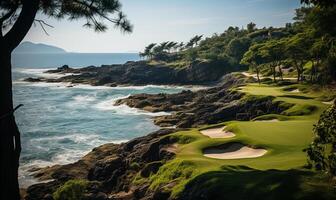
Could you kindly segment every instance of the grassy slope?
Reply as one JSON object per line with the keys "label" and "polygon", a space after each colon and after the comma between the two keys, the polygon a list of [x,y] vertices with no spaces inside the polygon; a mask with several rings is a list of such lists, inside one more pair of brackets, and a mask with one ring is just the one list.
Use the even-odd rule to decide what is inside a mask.
{"label": "grassy slope", "polygon": [[[265,119],[278,118],[279,122],[261,121],[254,121],[242,122],[234,121],[223,123],[217,125],[225,125],[237,135],[233,138],[225,139],[211,139],[201,134],[198,130],[214,126],[206,126],[199,129],[190,129],[189,131],[177,132],[171,137],[176,137],[180,139],[179,146],[176,159],[175,159],[162,166],[157,174],[151,176],[150,180],[152,189],[158,188],[161,184],[175,182],[176,184],[173,189],[173,196],[177,196],[186,188],[193,184],[207,184],[203,190],[211,190],[220,186],[224,186],[218,191],[211,191],[209,195],[214,194],[223,195],[222,192],[237,191],[229,193],[232,195],[238,195],[237,187],[242,190],[250,184],[258,185],[257,179],[262,179],[263,183],[259,186],[272,184],[275,186],[252,194],[247,193],[240,198],[252,197],[259,198],[266,194],[279,193],[274,199],[282,198],[293,199],[302,199],[302,193],[314,198],[314,194],[321,190],[327,197],[331,193],[325,192],[328,188],[328,184],[316,184],[320,187],[313,187],[317,179],[312,181],[306,180],[312,176],[307,176],[302,168],[306,163],[306,155],[303,151],[312,140],[312,130],[313,126],[317,121],[320,114],[328,106],[316,99],[324,94],[318,93],[295,93],[286,91],[285,87],[252,84],[238,89],[245,93],[255,95],[270,95],[276,97],[274,101],[283,101],[294,104],[294,107],[284,112],[283,115],[270,115],[264,116]],[[268,150],[267,154],[259,158],[247,159],[223,160],[203,157],[202,150],[207,147],[220,145],[228,142],[240,142],[247,145],[258,147],[262,147]],[[297,188],[296,190],[288,193],[289,196],[283,196],[283,189]],[[242,175],[243,183],[235,179]],[[296,171],[292,169],[301,169]]]}

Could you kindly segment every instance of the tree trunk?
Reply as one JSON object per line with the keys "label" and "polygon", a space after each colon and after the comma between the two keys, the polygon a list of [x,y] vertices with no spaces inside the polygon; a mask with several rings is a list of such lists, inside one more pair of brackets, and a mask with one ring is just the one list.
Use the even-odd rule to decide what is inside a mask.
{"label": "tree trunk", "polygon": [[273,77],[273,81],[276,83],[277,82],[276,77],[276,65],[273,65],[272,68]]}
{"label": "tree trunk", "polygon": [[299,67],[297,67],[297,82],[299,83],[301,79],[301,73]]}
{"label": "tree trunk", "polygon": [[281,80],[283,81],[283,73],[282,68],[280,63],[278,66],[279,68],[279,72]]}
{"label": "tree trunk", "polygon": [[315,68],[315,64],[313,59],[311,62],[312,62],[311,72],[310,77],[310,82],[313,83],[314,81]]}
{"label": "tree trunk", "polygon": [[297,82],[299,83],[301,79],[301,72],[299,64],[298,65],[297,61],[294,62],[297,72]]}
{"label": "tree trunk", "polygon": [[260,71],[258,67],[256,67],[257,78],[259,85],[261,84],[260,77],[259,75]]}
{"label": "tree trunk", "polygon": [[18,175],[19,159],[21,151],[21,147],[20,134],[14,118],[12,90],[11,58],[11,53],[21,42],[28,32],[34,20],[39,7],[39,0],[21,0],[22,6],[20,13],[15,22],[8,32],[4,36],[2,33],[2,29],[0,28],[1,33],[0,36],[0,107],[0,181],[1,184],[0,195],[0,200],[19,200],[20,198],[18,179]]}
{"label": "tree trunk", "polygon": [[1,130],[0,139],[1,146],[0,157],[0,176],[1,184],[0,199],[13,200],[19,200],[20,198],[18,180],[18,174],[19,158],[21,150],[20,134],[16,124],[15,119],[13,115],[12,90],[11,62],[11,56],[9,52],[1,48],[0,53],[0,67],[1,71],[0,76],[0,95],[1,99],[0,104],[0,132]]}

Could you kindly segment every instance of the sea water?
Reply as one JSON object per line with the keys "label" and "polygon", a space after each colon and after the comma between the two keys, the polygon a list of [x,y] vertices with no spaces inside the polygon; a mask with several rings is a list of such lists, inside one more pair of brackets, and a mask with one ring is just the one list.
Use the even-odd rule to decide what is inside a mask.
{"label": "sea water", "polygon": [[[136,137],[142,136],[158,129],[153,123],[152,117],[159,115],[166,115],[170,113],[151,113],[132,108],[125,105],[117,106],[114,105],[115,101],[133,94],[146,93],[150,94],[165,93],[176,93],[186,89],[181,87],[148,85],[144,86],[112,87],[81,85],[77,85],[73,87],[67,87],[67,83],[32,83],[24,82],[23,79],[29,77],[46,77],[51,78],[58,75],[42,73],[45,71],[61,64],[58,56],[56,60],[52,59],[43,59],[44,65],[40,64],[38,60],[30,61],[28,67],[21,65],[16,65],[15,63],[24,63],[24,60],[15,60],[13,69],[13,77],[14,105],[23,104],[25,105],[14,113],[21,133],[22,141],[22,152],[20,162],[19,178],[21,187],[26,187],[37,182],[31,176],[31,170],[37,167],[50,166],[56,164],[64,164],[74,162],[90,151],[95,147],[107,143],[120,143],[125,142]],[[102,55],[91,55],[96,64],[120,64],[137,57],[131,53],[129,58],[124,55],[123,58],[117,57],[121,54],[114,54],[108,63],[99,63],[99,59]],[[77,55],[76,59],[71,62],[73,66],[90,65],[94,62],[88,62],[83,64],[83,60],[75,61],[81,57]],[[83,57],[89,56],[84,53]],[[44,55],[35,55],[37,57]],[[41,68],[46,64],[45,68]]]}

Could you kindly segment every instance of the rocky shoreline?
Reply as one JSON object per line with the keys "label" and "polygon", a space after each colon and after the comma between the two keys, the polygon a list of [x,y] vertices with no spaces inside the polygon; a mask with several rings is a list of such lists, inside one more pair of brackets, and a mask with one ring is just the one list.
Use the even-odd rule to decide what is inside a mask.
{"label": "rocky shoreline", "polygon": [[167,116],[155,117],[154,123],[162,127],[175,126],[178,128],[170,129],[163,129],[143,137],[137,138],[123,144],[106,144],[94,149],[80,160],[74,163],[66,165],[58,165],[41,169],[35,172],[35,177],[42,181],[51,180],[51,181],[30,186],[27,190],[25,200],[42,199],[53,199],[52,194],[59,186],[63,185],[66,181],[74,179],[82,179],[90,181],[85,195],[86,199],[98,200],[117,199],[169,199],[171,191],[168,189],[174,187],[174,182],[161,187],[165,189],[158,189],[154,191],[147,184],[142,185],[136,184],[134,180],[136,176],[147,177],[151,174],[155,174],[163,164],[175,156],[176,142],[174,137],[169,134],[188,128],[195,127],[206,124],[212,124],[230,120],[249,120],[261,115],[274,113],[277,114],[287,109],[290,105],[279,102],[273,102],[273,98],[268,96],[253,96],[245,95],[239,91],[239,86],[255,81],[240,74],[227,74],[219,85],[211,88],[197,91],[186,91],[176,94],[159,94],[155,95],[143,94],[134,95],[116,102],[117,105],[123,104],[152,112],[171,112],[172,114]]}
{"label": "rocky shoreline", "polygon": [[52,199],[52,193],[60,186],[69,180],[76,179],[85,179],[90,181],[85,197],[89,200],[116,199],[156,199],[163,194],[161,190],[153,191],[148,189],[149,185],[138,185],[133,183],[133,178],[140,172],[142,176],[147,177],[152,173],[156,173],[159,168],[168,160],[172,159],[175,155],[173,145],[176,141],[172,138],[166,136],[178,130],[172,129],[166,129],[157,131],[146,136],[134,139],[126,143],[120,144],[106,144],[94,149],[88,154],[78,161],[74,163],[66,165],[58,165],[41,169],[34,175],[41,180],[51,180],[51,181],[30,186],[26,192],[25,200],[48,199]]}
{"label": "rocky shoreline", "polygon": [[211,88],[193,92],[191,91],[186,91],[176,94],[143,94],[133,95],[127,98],[116,101],[116,105],[126,104],[128,106],[152,112],[171,112],[172,115],[155,117],[154,122],[157,126],[166,127],[175,126],[179,128],[184,128],[197,127],[206,124],[213,124],[230,120],[250,120],[261,115],[268,114],[279,114],[291,105],[284,105],[280,102],[273,102],[274,97],[266,96],[257,97],[255,96],[247,96],[240,92],[238,87],[252,81],[254,81],[240,74],[229,74],[223,77],[223,81],[217,86]]}
{"label": "rocky shoreline", "polygon": [[222,66],[212,62],[200,61],[195,61],[188,66],[183,68],[176,68],[164,65],[151,65],[146,61],[141,61],[135,62],[131,61],[121,65],[103,65],[100,67],[91,66],[82,68],[72,68],[66,65],[60,67],[55,70],[49,70],[44,73],[63,75],[62,77],[56,78],[42,78],[32,77],[25,79],[25,81],[32,82],[66,82],[76,84],[87,84],[95,86],[102,86],[102,85],[114,87],[121,85],[146,85],[150,84],[161,85],[207,85],[219,81],[221,77],[232,71],[228,71]]}

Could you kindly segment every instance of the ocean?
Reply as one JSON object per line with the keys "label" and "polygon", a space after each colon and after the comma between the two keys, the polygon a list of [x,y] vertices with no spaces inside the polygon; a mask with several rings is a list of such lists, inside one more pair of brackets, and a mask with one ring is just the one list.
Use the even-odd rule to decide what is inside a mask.
{"label": "ocean", "polygon": [[132,108],[125,105],[117,106],[113,105],[116,100],[133,94],[144,93],[154,94],[161,93],[177,93],[187,88],[182,87],[149,85],[145,86],[112,87],[99,86],[79,85],[69,88],[66,83],[32,83],[24,82],[23,79],[29,77],[49,77],[58,76],[42,73],[46,70],[55,68],[65,64],[75,67],[92,65],[111,64],[120,64],[127,61],[140,59],[137,54],[78,54],[74,55],[60,54],[53,54],[23,55],[13,55],[13,79],[14,105],[23,104],[25,105],[14,113],[22,136],[22,152],[20,162],[19,179],[21,187],[26,187],[37,182],[31,175],[31,170],[37,167],[43,167],[58,164],[66,164],[76,161],[95,147],[107,143],[121,143],[146,134],[159,129],[152,121],[153,116],[170,114],[168,113],[151,113]]}
{"label": "ocean", "polygon": [[139,54],[135,53],[59,53],[51,54],[53,53],[39,54],[25,54],[12,54],[12,65],[15,67],[21,67],[42,68],[59,67],[66,64],[72,67],[84,67],[92,65],[99,66],[105,64],[122,64],[128,61],[135,61],[140,60]]}

